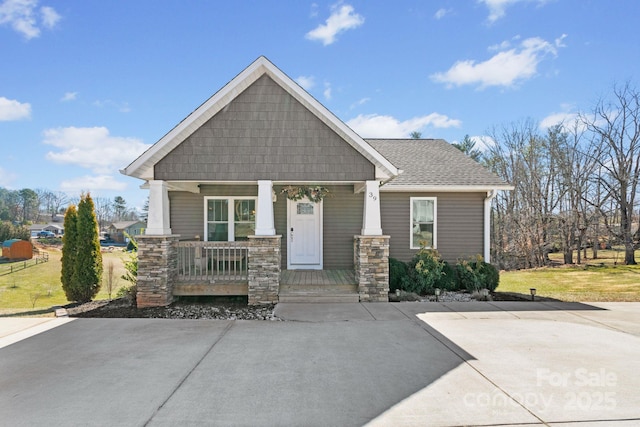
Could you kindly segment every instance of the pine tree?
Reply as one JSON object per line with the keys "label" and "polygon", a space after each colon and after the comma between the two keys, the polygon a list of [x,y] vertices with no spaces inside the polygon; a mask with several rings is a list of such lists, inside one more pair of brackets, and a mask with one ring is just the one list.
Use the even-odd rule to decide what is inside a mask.
{"label": "pine tree", "polygon": [[62,245],[61,272],[61,283],[66,296],[69,301],[75,301],[76,289],[72,280],[74,274],[76,255],[77,229],[77,211],[75,205],[70,205],[65,212],[64,223],[64,228],[65,232],[62,238],[63,246]]}
{"label": "pine tree", "polygon": [[77,233],[76,250],[76,259],[74,272],[72,281],[78,285],[80,291],[75,300],[79,302],[86,302],[94,298],[100,289],[103,269],[102,256],[100,249],[97,218],[95,212],[93,201],[89,193],[82,195],[78,207]]}

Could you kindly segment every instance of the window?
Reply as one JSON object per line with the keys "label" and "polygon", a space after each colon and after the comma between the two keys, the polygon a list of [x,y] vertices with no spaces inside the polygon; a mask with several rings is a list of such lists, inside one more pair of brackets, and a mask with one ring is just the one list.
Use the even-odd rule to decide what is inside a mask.
{"label": "window", "polygon": [[205,199],[206,219],[206,241],[235,241],[248,240],[248,236],[254,234],[255,226],[256,211],[255,206],[256,202],[256,198],[227,198],[211,197]]}
{"label": "window", "polygon": [[436,234],[437,200],[433,197],[410,197],[410,214],[411,218],[410,243],[412,249],[419,249],[422,247],[435,249],[437,245]]}

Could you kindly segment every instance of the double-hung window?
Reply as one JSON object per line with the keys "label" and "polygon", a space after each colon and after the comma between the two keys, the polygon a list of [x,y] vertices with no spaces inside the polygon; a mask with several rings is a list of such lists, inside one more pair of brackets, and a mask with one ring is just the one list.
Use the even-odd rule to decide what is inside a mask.
{"label": "double-hung window", "polygon": [[255,230],[256,208],[256,198],[246,197],[207,197],[205,200],[205,217],[206,241],[235,241],[248,240],[248,235],[253,235]]}
{"label": "double-hung window", "polygon": [[410,244],[412,249],[428,248],[434,250],[437,246],[437,199],[434,197],[410,197],[410,218],[411,216]]}

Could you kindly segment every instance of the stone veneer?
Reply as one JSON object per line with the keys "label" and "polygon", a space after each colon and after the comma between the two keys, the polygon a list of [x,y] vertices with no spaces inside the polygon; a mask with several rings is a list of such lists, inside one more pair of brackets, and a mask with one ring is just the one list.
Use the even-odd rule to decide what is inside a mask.
{"label": "stone veneer", "polygon": [[278,302],[278,297],[281,267],[281,235],[274,236],[248,236],[250,243],[248,257],[248,305],[254,305],[276,303]]}
{"label": "stone veneer", "polygon": [[365,236],[359,235],[354,237],[354,254],[355,276],[358,286],[359,297],[361,302],[388,302],[389,282],[389,236]]}
{"label": "stone veneer", "polygon": [[178,235],[163,235],[159,236],[149,235],[136,236],[138,251],[137,296],[136,300],[138,308],[170,305],[173,300],[173,285],[177,278],[177,247]]}

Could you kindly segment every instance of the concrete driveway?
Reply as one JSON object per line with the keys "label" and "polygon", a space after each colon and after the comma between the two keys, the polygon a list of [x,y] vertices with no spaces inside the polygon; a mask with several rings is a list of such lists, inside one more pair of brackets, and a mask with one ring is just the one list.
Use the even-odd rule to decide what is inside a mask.
{"label": "concrete driveway", "polygon": [[276,312],[283,322],[131,319],[0,319],[0,426],[64,426],[134,426],[213,425],[230,426],[438,426],[479,425],[640,426],[640,303],[602,303],[592,304],[507,302],[475,303],[278,304]]}

